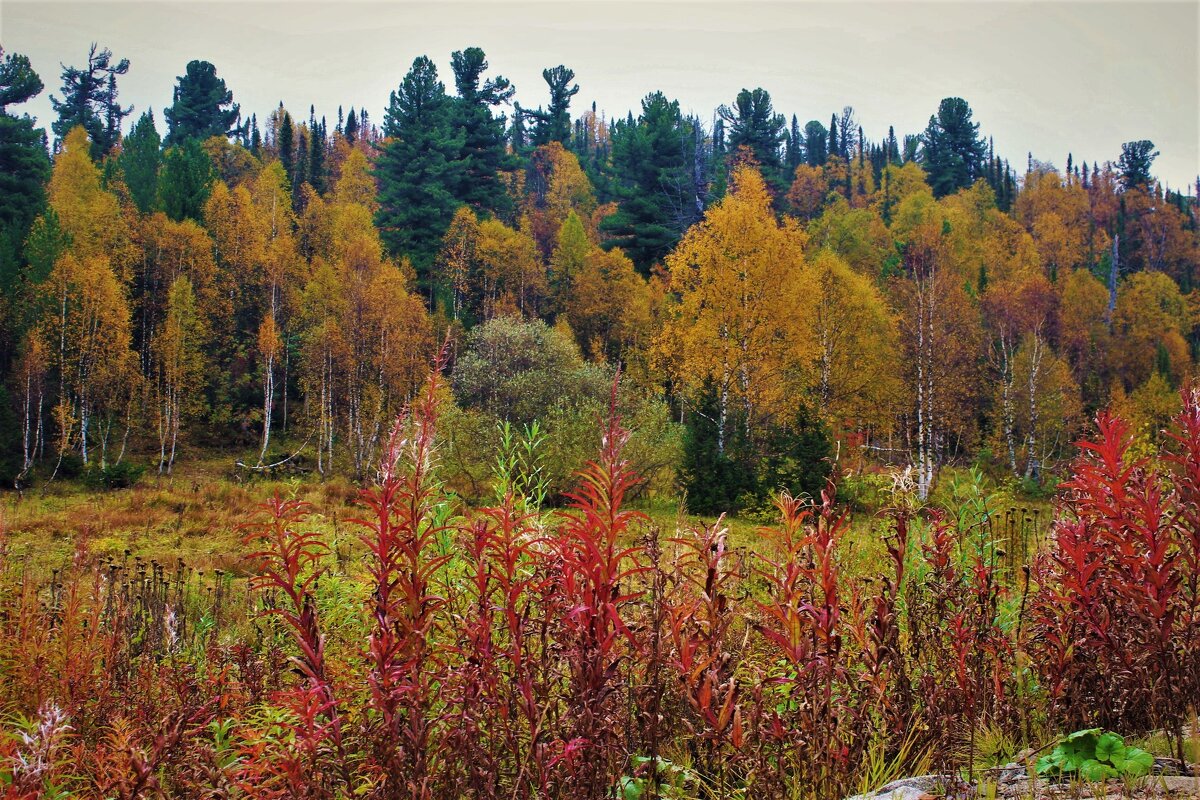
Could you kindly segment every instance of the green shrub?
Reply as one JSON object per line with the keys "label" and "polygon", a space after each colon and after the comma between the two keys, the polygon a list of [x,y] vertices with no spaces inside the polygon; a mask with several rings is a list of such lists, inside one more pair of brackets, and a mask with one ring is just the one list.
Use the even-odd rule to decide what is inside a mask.
{"label": "green shrub", "polygon": [[137,483],[145,471],[145,467],[126,461],[101,467],[96,466],[88,469],[84,475],[85,481],[91,487],[102,489],[118,489],[131,487]]}
{"label": "green shrub", "polygon": [[1050,776],[1076,777],[1089,782],[1098,782],[1113,778],[1138,778],[1149,774],[1154,764],[1153,755],[1136,747],[1126,745],[1122,737],[1112,732],[1104,732],[1100,727],[1073,732],[1059,742],[1051,753],[1039,759],[1036,768],[1039,775]]}

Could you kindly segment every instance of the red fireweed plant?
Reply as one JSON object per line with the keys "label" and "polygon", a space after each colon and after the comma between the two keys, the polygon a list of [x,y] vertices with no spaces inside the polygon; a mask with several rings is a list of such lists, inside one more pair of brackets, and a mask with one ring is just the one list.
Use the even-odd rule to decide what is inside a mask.
{"label": "red fireweed plant", "polygon": [[630,435],[616,411],[617,383],[614,379],[608,418],[603,430],[599,459],[588,463],[578,474],[579,487],[568,496],[570,511],[559,529],[554,543],[559,577],[559,599],[564,610],[561,644],[569,677],[566,704],[568,723],[562,730],[562,758],[570,777],[568,783],[576,798],[599,798],[607,795],[626,764],[614,719],[618,709],[620,681],[618,673],[624,659],[637,654],[638,644],[621,611],[642,593],[631,585],[651,568],[637,563],[641,547],[622,545],[630,526],[646,516],[623,507],[627,493],[636,486],[639,479],[622,453]]}
{"label": "red fireweed plant", "polygon": [[373,516],[351,521],[362,528],[360,539],[367,550],[369,575],[373,591],[371,605],[372,626],[367,646],[369,706],[374,716],[366,735],[370,750],[367,767],[373,787],[372,796],[383,798],[432,798],[437,755],[435,696],[439,684],[440,656],[433,642],[438,612],[446,600],[435,591],[435,577],[451,556],[437,551],[440,538],[452,532],[437,513],[445,498],[434,476],[438,405],[446,354],[443,348],[419,397],[391,428],[380,466],[378,484],[361,492],[361,501]]}

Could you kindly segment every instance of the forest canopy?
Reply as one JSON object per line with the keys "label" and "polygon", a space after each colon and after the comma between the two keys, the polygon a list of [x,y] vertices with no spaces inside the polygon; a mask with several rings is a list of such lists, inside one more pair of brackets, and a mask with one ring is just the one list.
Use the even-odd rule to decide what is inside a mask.
{"label": "forest canopy", "polygon": [[[132,462],[169,474],[181,453],[229,448],[247,468],[264,469],[302,454],[319,474],[370,474],[391,421],[413,398],[439,345],[450,342],[449,420],[496,446],[497,425],[543,425],[555,443],[557,492],[585,455],[576,439],[620,371],[620,399],[654,488],[685,493],[695,511],[754,509],[780,489],[817,494],[832,471],[905,466],[925,497],[945,464],[976,464],[1034,489],[1050,482],[1092,411],[1119,407],[1148,443],[1156,442],[1200,356],[1200,229],[1195,189],[1169,190],[1154,176],[1155,144],[1142,139],[1088,160],[1068,153],[1063,169],[1032,157],[1016,168],[1001,157],[965,98],[945,97],[919,132],[865,131],[851,108],[788,114],[775,107],[767,88],[746,88],[703,120],[660,91],[649,90],[635,115],[575,106],[581,76],[562,64],[544,70],[543,105],[523,107],[478,46],[451,53],[449,75],[421,55],[398,81],[379,124],[362,108],[246,110],[210,61],[187,61],[161,114],[121,105],[120,80],[137,65],[95,44],[79,66],[63,66],[48,132],[16,107],[47,89],[24,55],[6,52],[0,61],[0,471],[9,485],[89,472],[118,473]],[[465,454],[452,479],[467,496],[478,491],[479,464]]]}

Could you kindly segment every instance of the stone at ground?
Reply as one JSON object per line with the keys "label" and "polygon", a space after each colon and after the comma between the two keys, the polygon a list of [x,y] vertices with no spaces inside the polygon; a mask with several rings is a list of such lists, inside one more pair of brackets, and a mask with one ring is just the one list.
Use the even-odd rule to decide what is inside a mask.
{"label": "stone at ground", "polygon": [[1084,786],[1074,783],[1055,783],[1042,778],[1030,778],[1024,766],[1014,762],[992,771],[978,786],[971,786],[949,775],[928,775],[897,780],[873,792],[853,797],[846,800],[964,800],[968,798],[994,797],[1000,800],[1138,800],[1200,800],[1200,765],[1188,766],[1172,759],[1156,759],[1155,774],[1127,786],[1122,781],[1114,780],[1102,785]]}
{"label": "stone at ground", "polygon": [[939,800],[943,798],[967,798],[973,796],[970,787],[964,782],[953,776],[947,775],[926,775],[894,781],[871,793],[850,798],[847,800]]}

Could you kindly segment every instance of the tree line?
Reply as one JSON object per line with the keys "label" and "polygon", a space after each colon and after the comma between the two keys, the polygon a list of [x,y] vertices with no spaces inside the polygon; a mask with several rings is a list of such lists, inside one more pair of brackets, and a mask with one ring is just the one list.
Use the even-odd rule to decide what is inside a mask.
{"label": "tree line", "polygon": [[981,461],[1036,486],[1066,453],[1088,411],[1112,403],[1156,437],[1200,353],[1197,201],[1154,180],[1152,142],[1129,142],[1111,162],[1067,160],[1063,170],[1029,156],[1022,175],[998,157],[963,98],[945,98],[920,133],[869,140],[848,106],[824,124],[777,112],[766,89],[744,90],[707,120],[682,113],[679,102],[654,91],[624,118],[571,107],[579,87],[567,66],[544,70],[548,103],[526,108],[478,47],[452,53],[450,92],[431,58],[419,57],[391,95],[381,125],[354,107],[333,121],[283,108],[246,119],[213,64],[192,60],[177,81],[161,135],[152,110],[125,129],[117,82],[131,64],[94,45],[84,67],[64,67],[50,132],[8,110],[45,89],[25,56],[9,53],[0,62],[0,357],[3,472],[21,484],[37,473],[113,469],[134,453],[169,473],[181,447],[235,444],[261,469],[297,447],[324,473],[369,471],[391,419],[415,391],[437,342],[453,342],[453,398],[465,421],[563,419],[563,406],[595,400],[616,367],[664,465],[677,470],[696,510],[750,508],[774,489],[819,488],[835,452],[843,468],[902,463],[923,495],[948,461]]}

